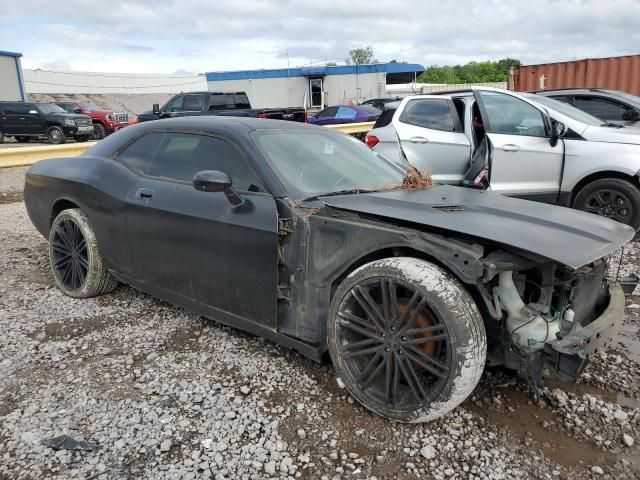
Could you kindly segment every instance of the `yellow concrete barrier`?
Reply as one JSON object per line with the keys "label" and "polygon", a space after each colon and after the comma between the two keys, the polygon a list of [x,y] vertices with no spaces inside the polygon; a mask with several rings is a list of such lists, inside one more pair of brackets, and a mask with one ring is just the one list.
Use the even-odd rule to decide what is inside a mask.
{"label": "yellow concrete barrier", "polygon": [[361,122],[359,123],[341,124],[329,125],[325,125],[325,127],[340,131],[341,132],[349,134],[366,133],[373,128],[375,122]]}
{"label": "yellow concrete barrier", "polygon": [[81,154],[97,142],[83,142],[81,143],[74,143],[59,145],[13,147],[0,149],[0,168],[27,166],[31,165],[40,160],[52,158],[76,156]]}

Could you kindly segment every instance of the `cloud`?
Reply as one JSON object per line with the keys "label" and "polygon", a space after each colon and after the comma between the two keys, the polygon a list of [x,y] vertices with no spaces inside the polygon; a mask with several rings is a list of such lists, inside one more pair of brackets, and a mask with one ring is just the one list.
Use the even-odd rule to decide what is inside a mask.
{"label": "cloud", "polygon": [[46,70],[58,70],[65,71],[72,70],[71,65],[67,61],[60,59],[55,59],[52,61],[44,62],[40,64],[39,68]]}
{"label": "cloud", "polygon": [[277,67],[286,66],[287,51],[291,66],[344,58],[350,49],[372,45],[378,60],[396,59],[425,64],[454,64],[507,57],[519,58],[525,64],[637,53],[640,42],[640,3],[636,0],[530,0],[526,2],[511,0],[462,0],[455,2],[436,0],[384,0],[365,2],[337,0],[247,0],[240,2],[217,2],[213,6],[209,0],[113,0],[97,14],[84,0],[53,2],[46,0],[26,0],[19,4],[12,0],[0,0],[0,45],[25,54],[25,63],[31,57],[51,61],[45,57],[51,52],[79,68],[132,68],[141,72],[203,71]]}

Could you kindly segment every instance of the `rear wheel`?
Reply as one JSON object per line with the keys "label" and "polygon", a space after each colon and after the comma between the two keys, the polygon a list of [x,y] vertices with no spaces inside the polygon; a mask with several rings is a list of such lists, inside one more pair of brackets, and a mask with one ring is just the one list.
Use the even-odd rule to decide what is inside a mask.
{"label": "rear wheel", "polygon": [[86,214],[79,209],[69,209],[61,212],[55,219],[50,230],[49,243],[50,264],[56,285],[67,295],[76,298],[86,298],[110,292],[117,286],[117,281],[107,270],[102,256],[99,251],[94,231]]}
{"label": "rear wheel", "polygon": [[47,137],[50,143],[55,144],[61,144],[65,142],[65,136],[62,128],[56,126],[52,126],[47,131]]}
{"label": "rear wheel", "polygon": [[102,124],[98,123],[94,123],[93,127],[93,131],[92,138],[95,140],[99,140],[103,139],[106,135],[106,130],[104,126]]}
{"label": "rear wheel", "polygon": [[25,143],[29,141],[30,137],[26,136],[16,136],[14,137],[18,142],[23,143]]}
{"label": "rear wheel", "polygon": [[627,180],[616,178],[606,178],[593,181],[582,188],[575,197],[574,208],[609,218],[629,225],[638,230],[640,226],[640,191],[637,186]]}
{"label": "rear wheel", "polygon": [[486,337],[483,321],[473,300],[453,276],[438,266],[416,258],[398,257],[368,263],[351,273],[338,288],[332,302],[329,315],[328,336],[329,351],[338,374],[351,394],[365,407],[380,415],[393,420],[407,422],[423,422],[441,417],[461,403],[473,391],[483,371],[486,354]]}

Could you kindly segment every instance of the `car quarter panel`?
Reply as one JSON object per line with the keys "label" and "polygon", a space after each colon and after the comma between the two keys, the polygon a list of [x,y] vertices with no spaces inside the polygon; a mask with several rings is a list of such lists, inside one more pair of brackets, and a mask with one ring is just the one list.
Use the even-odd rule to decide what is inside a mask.
{"label": "car quarter panel", "polygon": [[125,204],[127,191],[137,183],[139,178],[136,174],[114,161],[100,158],[80,156],[71,158],[55,159],[39,162],[32,166],[27,173],[25,183],[25,202],[30,218],[41,234],[48,238],[54,210],[58,202],[71,203],[76,205],[86,213],[91,221],[101,250],[109,268],[117,273],[130,274],[132,264],[126,237]]}

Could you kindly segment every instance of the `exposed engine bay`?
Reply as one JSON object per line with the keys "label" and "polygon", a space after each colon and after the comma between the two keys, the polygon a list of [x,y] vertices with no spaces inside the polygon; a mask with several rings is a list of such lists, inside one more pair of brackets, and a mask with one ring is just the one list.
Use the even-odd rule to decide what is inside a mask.
{"label": "exposed engine bay", "polygon": [[504,261],[509,254],[495,252],[486,258],[502,261],[502,266],[492,264],[496,271],[489,271],[490,280],[480,287],[490,317],[487,321],[487,334],[494,337],[493,348],[489,353],[489,364],[500,365],[516,370],[536,387],[540,388],[544,377],[562,380],[575,380],[585,367],[589,355],[607,347],[615,338],[620,328],[620,311],[624,304],[622,291],[618,285],[610,284],[606,276],[607,265],[602,259],[576,270],[550,262],[534,266],[516,262],[509,268]]}

